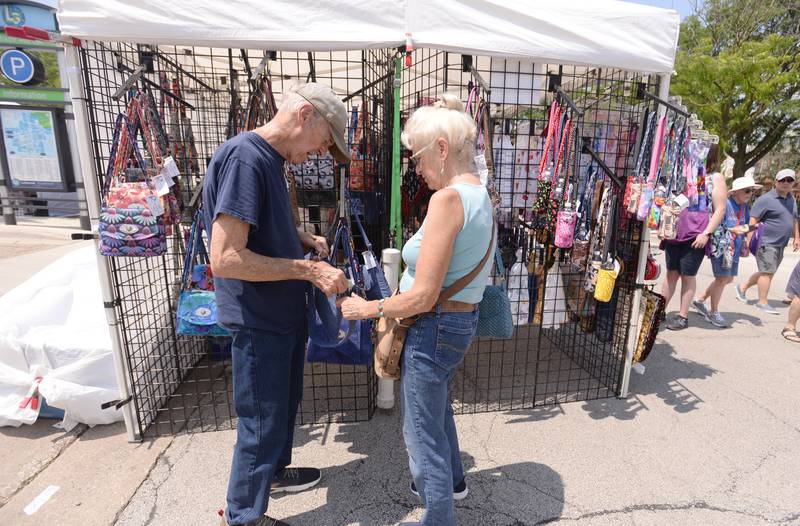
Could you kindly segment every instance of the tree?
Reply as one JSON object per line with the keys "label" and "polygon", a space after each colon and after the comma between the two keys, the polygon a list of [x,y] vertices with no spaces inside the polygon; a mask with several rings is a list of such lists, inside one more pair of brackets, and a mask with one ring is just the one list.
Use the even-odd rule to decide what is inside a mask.
{"label": "tree", "polygon": [[719,135],[722,148],[736,160],[735,177],[740,176],[789,136],[796,136],[800,129],[800,8],[795,0],[706,0],[693,16],[687,17],[682,24],[676,63],[676,73],[671,86],[671,93],[681,95],[686,106],[702,120],[706,129]]}

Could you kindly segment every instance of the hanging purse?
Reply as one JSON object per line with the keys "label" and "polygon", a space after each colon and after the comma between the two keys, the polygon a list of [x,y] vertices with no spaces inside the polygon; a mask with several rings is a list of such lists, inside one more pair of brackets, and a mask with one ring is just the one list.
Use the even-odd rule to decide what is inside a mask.
{"label": "hanging purse", "polygon": [[218,324],[218,312],[208,256],[203,239],[203,221],[202,212],[198,210],[193,220],[187,244],[183,271],[181,279],[181,289],[177,304],[176,321],[176,333],[180,335],[195,336],[229,336],[230,332]]}
{"label": "hanging purse", "polygon": [[514,328],[510,302],[505,279],[505,270],[499,250],[495,249],[495,261],[497,273],[501,280],[501,285],[486,285],[482,301],[480,302],[479,315],[476,332],[476,336],[503,339],[512,338]]}
{"label": "hanging purse", "polygon": [[373,251],[373,247],[367,236],[367,235],[358,213],[350,208],[351,216],[355,221],[367,250],[362,253],[364,261],[364,265],[361,269],[361,273],[364,284],[364,290],[366,299],[371,300],[379,300],[389,298],[392,294],[382,267],[375,255]]}
{"label": "hanging purse", "polygon": [[[400,379],[400,360],[408,331],[418,319],[425,313],[401,319],[385,317],[379,318],[374,336],[375,347],[374,360],[374,370],[379,377],[393,379]],[[492,238],[483,259],[479,263],[470,273],[459,279],[441,292],[437,300],[437,305],[450,299],[473,281],[484,267],[490,258],[496,238],[496,222],[495,222]]]}
{"label": "hanging purse", "polygon": [[558,136],[557,127],[561,117],[561,109],[555,101],[551,105],[547,127],[547,132],[543,147],[540,163],[535,196],[531,211],[532,213],[532,225],[539,233],[546,229],[548,222],[548,214],[551,195],[551,189],[552,185],[551,180],[552,175],[551,168],[555,173],[555,168],[548,167],[548,164],[551,148],[555,149]]}
{"label": "hanging purse", "polygon": [[645,290],[642,295],[645,307],[640,330],[637,339],[637,345],[633,357],[633,363],[639,363],[645,360],[649,355],[653,347],[660,325],[666,302],[664,297],[652,291]]}
{"label": "hanging purse", "polygon": [[608,214],[610,215],[606,231],[604,251],[606,258],[601,267],[598,273],[594,294],[594,298],[599,302],[605,303],[611,300],[618,275],[618,269],[615,263],[616,257],[612,256],[612,252],[616,255],[616,240],[618,225],[618,203],[616,194],[609,197]]}
{"label": "hanging purse", "polygon": [[681,210],[680,206],[676,203],[674,199],[670,198],[661,209],[661,214],[658,232],[658,236],[660,239],[669,241],[675,239],[677,235],[677,225]]}
{"label": "hanging purse", "polygon": [[135,131],[124,114],[119,114],[116,120],[110,155],[101,197],[101,211],[99,221],[100,253],[105,256],[115,257],[124,256],[157,256],[166,252],[166,229],[162,218],[163,208],[149,180],[137,182],[127,182],[120,174],[122,168],[128,160],[126,153],[132,147],[138,167],[146,176],[147,166],[142,158],[136,142]]}
{"label": "hanging purse", "polygon": [[[371,362],[373,347],[371,338],[372,332],[372,320],[359,320],[349,321],[342,318],[341,312],[336,305],[336,296],[326,296],[319,288],[313,287],[308,320],[309,338],[307,352],[307,361],[311,363],[326,363],[350,365],[367,365]],[[340,218],[337,224],[335,236],[328,262],[335,266],[338,247],[342,245],[348,276],[355,285],[355,292],[363,298],[366,293],[360,268],[353,254],[351,234],[345,220]]]}
{"label": "hanging purse", "polygon": [[179,172],[172,156],[167,156],[168,151],[168,140],[165,134],[153,101],[148,92],[140,91],[131,103],[144,136],[146,148],[149,154],[155,173],[154,179],[157,192],[162,201],[164,223],[167,228],[167,235],[172,233],[172,226],[180,224],[182,210],[178,198],[179,189],[178,180]]}

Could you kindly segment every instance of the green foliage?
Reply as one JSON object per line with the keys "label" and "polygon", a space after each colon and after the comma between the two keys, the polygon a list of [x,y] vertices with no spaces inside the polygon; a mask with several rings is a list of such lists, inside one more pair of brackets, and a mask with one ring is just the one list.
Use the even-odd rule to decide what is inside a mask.
{"label": "green foliage", "polygon": [[676,63],[677,73],[673,79],[671,92],[682,96],[685,104],[703,120],[705,128],[720,136],[722,146],[736,161],[735,174],[741,175],[790,135],[796,134],[800,127],[800,12],[794,0],[707,0],[700,11],[683,22]]}

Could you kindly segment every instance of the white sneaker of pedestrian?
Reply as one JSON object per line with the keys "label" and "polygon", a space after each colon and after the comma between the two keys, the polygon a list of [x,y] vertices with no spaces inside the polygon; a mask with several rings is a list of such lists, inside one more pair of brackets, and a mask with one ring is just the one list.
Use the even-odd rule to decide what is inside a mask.
{"label": "white sneaker of pedestrian", "polygon": [[758,303],[754,306],[760,310],[765,313],[776,315],[780,314],[779,311],[778,311],[768,304],[762,304]]}
{"label": "white sneaker of pedestrian", "polygon": [[742,290],[738,284],[735,287],[736,299],[742,302],[747,302],[747,299],[744,291],[742,291]]}

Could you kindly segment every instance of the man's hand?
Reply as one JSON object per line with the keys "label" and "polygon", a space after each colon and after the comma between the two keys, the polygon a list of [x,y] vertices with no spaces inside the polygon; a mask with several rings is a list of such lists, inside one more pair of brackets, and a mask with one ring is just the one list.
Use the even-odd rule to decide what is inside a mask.
{"label": "man's hand", "polygon": [[318,256],[322,258],[327,258],[330,252],[326,239],[321,236],[317,236],[304,231],[300,231],[299,234],[302,245],[307,249],[315,251]]}
{"label": "man's hand", "polygon": [[748,230],[746,225],[738,225],[729,229],[734,234],[738,236],[745,234]]}
{"label": "man's hand", "polygon": [[348,290],[349,284],[343,271],[328,264],[327,262],[320,261],[312,263],[312,275],[310,281],[327,296],[344,293]]}

